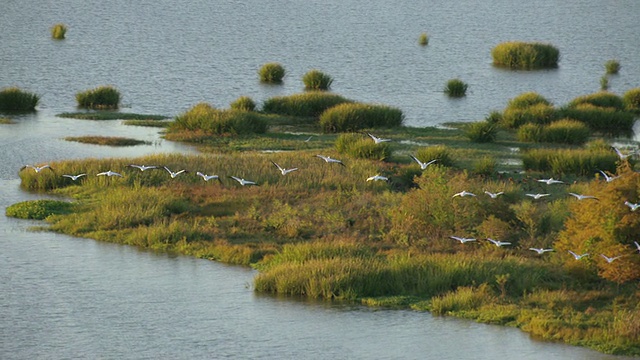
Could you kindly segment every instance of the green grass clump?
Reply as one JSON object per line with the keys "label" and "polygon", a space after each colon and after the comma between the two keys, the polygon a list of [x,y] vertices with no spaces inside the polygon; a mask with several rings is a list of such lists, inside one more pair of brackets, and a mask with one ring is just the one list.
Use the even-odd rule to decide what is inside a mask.
{"label": "green grass clump", "polygon": [[625,106],[622,97],[610,92],[605,91],[601,91],[596,93],[580,96],[576,98],[569,102],[568,107],[573,108],[579,107],[581,105],[587,104],[603,108],[612,108],[619,111],[625,111]]}
{"label": "green grass clump", "polygon": [[24,219],[28,219],[43,220],[51,215],[62,214],[66,214],[70,213],[73,206],[71,203],[57,200],[32,200],[30,201],[26,201],[13,204],[6,209],[6,216]]}
{"label": "green grass clump", "polygon": [[237,135],[254,134],[260,134],[266,132],[268,125],[266,120],[263,115],[253,112],[234,110],[219,110],[206,103],[199,103],[181,115],[178,115],[168,128],[168,133],[173,133],[183,131],[201,131],[207,134],[214,134],[218,135],[227,134]]}
{"label": "green grass clump", "polygon": [[455,290],[433,298],[431,300],[429,308],[434,315],[444,315],[448,313],[456,311],[473,310],[480,308],[484,304],[490,303],[496,300],[490,287],[486,283],[476,287],[470,286],[460,287]]}
{"label": "green grass clump", "polygon": [[280,96],[269,98],[264,102],[262,110],[266,113],[302,117],[318,117],[326,110],[337,105],[344,103],[350,103],[354,102],[339,95],[320,91],[312,91],[299,94],[295,94],[288,96]]}
{"label": "green grass clump", "polygon": [[0,111],[34,111],[41,97],[36,94],[24,91],[16,87],[8,87],[10,88],[5,88],[0,91]]}
{"label": "green grass clump", "polygon": [[525,124],[518,129],[517,136],[519,141],[528,142],[542,142],[557,143],[575,145],[580,145],[585,143],[589,138],[591,134],[590,128],[582,122],[570,119],[562,119],[553,122],[547,125],[530,124]]}
{"label": "green grass clump", "polygon": [[451,97],[461,97],[465,96],[467,91],[468,85],[461,80],[456,78],[457,79],[452,79],[447,82],[444,88],[444,93]]}
{"label": "green grass clump", "polygon": [[510,129],[516,129],[523,125],[528,123],[539,124],[548,124],[555,120],[558,116],[557,111],[553,106],[542,103],[537,103],[539,104],[532,105],[525,108],[517,108],[509,107],[504,110],[500,124],[504,127]]}
{"label": "green grass clump", "polygon": [[553,68],[557,67],[560,54],[558,49],[551,45],[536,42],[532,43],[522,42],[504,42],[493,48],[491,52],[494,65],[516,69],[529,70],[543,68]]}
{"label": "green grass clump", "polygon": [[248,111],[255,111],[256,105],[255,103],[250,97],[246,96],[241,96],[235,100],[230,104],[230,108],[235,110]]}
{"label": "green grass clump", "polygon": [[363,135],[352,133],[348,133],[344,134],[340,134],[337,138],[335,143],[336,149],[339,153],[348,155],[355,158],[367,159],[384,161],[390,157],[392,152],[388,143],[375,144],[370,138],[362,136]]}
{"label": "green grass clump", "polygon": [[165,128],[169,126],[170,122],[166,121],[150,120],[126,120],[122,122],[125,125],[133,126],[152,127]]}
{"label": "green grass clump", "polygon": [[626,111],[619,111],[612,107],[600,107],[588,103],[584,103],[570,107],[561,108],[558,112],[557,117],[574,119],[583,122],[593,131],[606,136],[630,136],[633,132],[633,126],[635,122],[635,118],[634,114]]}
{"label": "green grass clump", "polygon": [[605,68],[606,74],[618,74],[618,73],[620,69],[620,64],[616,59],[612,59],[605,62]]}
{"label": "green grass clump", "polygon": [[444,145],[435,145],[433,146],[421,147],[416,151],[415,155],[419,160],[423,162],[427,162],[437,158],[435,165],[450,167],[454,165],[453,153],[451,149]]}
{"label": "green grass clump", "polygon": [[67,27],[65,24],[59,23],[54,25],[51,29],[51,35],[53,39],[60,40],[65,39],[65,36],[67,31]]}
{"label": "green grass clump", "polygon": [[321,114],[320,119],[320,125],[324,132],[338,132],[355,131],[367,128],[385,127],[389,128],[401,126],[404,119],[402,111],[396,108],[382,105],[374,105],[358,103],[343,103],[328,109]]}
{"label": "green grass clump", "polygon": [[82,136],[78,137],[65,137],[65,141],[71,141],[83,143],[99,145],[116,146],[132,146],[144,144],[150,144],[149,142],[130,138],[120,137],[94,136]]}
{"label": "green grass clump", "polygon": [[90,112],[68,112],[62,113],[55,115],[60,117],[87,120],[164,120],[169,118],[163,115],[151,115],[131,113],[127,113],[108,111],[94,111]]}
{"label": "green grass clump", "polygon": [[633,112],[637,114],[640,113],[640,88],[632,88],[624,93],[623,97],[623,101],[627,110]]}
{"label": "green grass clump", "polygon": [[532,149],[527,151],[522,154],[522,160],[524,169],[528,171],[536,171],[544,173],[551,173],[557,175],[567,175],[586,176],[591,177],[600,170],[616,173],[616,165],[619,159],[617,155],[609,150],[601,150],[597,148],[573,149],[556,149],[546,148],[544,149]]}
{"label": "green grass clump", "polygon": [[429,37],[428,34],[423,32],[423,33],[420,34],[418,40],[419,45],[424,46],[428,45],[429,41]]}
{"label": "green grass clump", "polygon": [[261,82],[268,83],[281,83],[285,75],[285,70],[283,66],[279,63],[275,62],[270,62],[272,63],[267,63],[262,66],[259,70],[258,74]]}
{"label": "green grass clump", "polygon": [[15,124],[15,121],[11,120],[13,119],[2,117],[0,117],[0,124]]}
{"label": "green grass clump", "polygon": [[600,79],[600,87],[601,91],[605,91],[609,89],[609,80],[608,75],[603,75]]}
{"label": "green grass clump", "polygon": [[477,175],[484,176],[489,176],[494,175],[498,166],[496,159],[489,156],[484,156],[473,163],[472,173]]}
{"label": "green grass clump", "polygon": [[303,75],[302,80],[306,90],[314,90],[325,91],[329,89],[333,81],[332,77],[318,70],[314,69],[309,71]]}
{"label": "green grass clump", "polygon": [[99,86],[100,87],[76,93],[76,100],[79,107],[91,109],[117,109],[119,106],[121,94],[115,87],[109,86]]}
{"label": "green grass clump", "polygon": [[553,105],[541,95],[535,92],[525,92],[509,100],[506,109],[525,109],[535,105],[542,104],[549,106]]}
{"label": "green grass clump", "polygon": [[477,122],[474,122],[465,127],[465,136],[473,142],[480,143],[491,143],[495,141],[497,136],[497,128],[496,124],[488,121],[481,121]]}

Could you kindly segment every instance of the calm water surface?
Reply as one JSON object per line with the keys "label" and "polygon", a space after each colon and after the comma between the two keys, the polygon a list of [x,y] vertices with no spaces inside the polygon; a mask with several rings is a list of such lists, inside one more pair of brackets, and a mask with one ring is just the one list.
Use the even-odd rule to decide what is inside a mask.
{"label": "calm water surface", "polygon": [[[243,94],[262,102],[269,97],[302,92],[301,75],[317,67],[334,78],[333,91],[352,99],[396,106],[405,112],[409,126],[437,125],[447,121],[474,121],[503,106],[508,99],[524,91],[536,91],[559,105],[579,95],[597,91],[605,60],[618,59],[623,69],[611,79],[611,90],[620,93],[640,85],[640,37],[640,1],[538,1],[524,5],[505,0],[487,2],[401,1],[306,1],[250,0],[240,1],[6,0],[0,6],[0,87],[15,86],[43,95],[37,113],[11,117],[19,123],[0,127],[0,212],[13,203],[43,196],[20,191],[17,171],[22,165],[71,158],[100,157],[130,157],[163,152],[193,152],[190,147],[163,141],[155,129],[124,126],[118,121],[82,121],[55,117],[60,112],[75,110],[75,92],[110,83],[123,92],[124,111],[176,115],[203,100],[221,108]],[[376,310],[342,304],[307,302],[256,295],[251,288],[254,271],[203,260],[140,251],[135,248],[27,230],[40,223],[0,217],[0,359],[209,359],[213,358],[324,359],[620,359],[577,347],[534,341],[521,331],[409,311]],[[490,48],[505,40],[544,41],[558,46],[562,55],[559,69],[531,72],[505,71],[491,67]],[[114,149],[63,141],[65,136],[106,135],[126,136],[149,141],[151,145]],[[288,71],[284,84],[277,86],[259,85],[256,72],[264,62],[280,61]],[[445,82],[457,76],[470,85],[467,98],[451,101],[440,92]],[[60,21],[70,26],[66,41],[51,41],[48,28]],[[420,32],[431,34],[429,47],[416,45]]]}

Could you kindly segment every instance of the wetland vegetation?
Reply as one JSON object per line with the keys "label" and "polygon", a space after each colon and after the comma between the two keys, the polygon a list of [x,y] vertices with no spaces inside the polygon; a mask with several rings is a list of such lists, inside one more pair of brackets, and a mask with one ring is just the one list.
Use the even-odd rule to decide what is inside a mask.
{"label": "wetland vegetation", "polygon": [[132,146],[146,144],[151,144],[146,141],[129,138],[121,137],[97,136],[80,136],[78,137],[65,137],[65,141],[73,141],[83,143],[99,145],[116,146]]}

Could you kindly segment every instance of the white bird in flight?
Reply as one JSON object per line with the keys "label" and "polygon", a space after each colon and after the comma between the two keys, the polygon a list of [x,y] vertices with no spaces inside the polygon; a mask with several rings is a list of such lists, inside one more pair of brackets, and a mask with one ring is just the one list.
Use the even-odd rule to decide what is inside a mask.
{"label": "white bird in flight", "polygon": [[365,181],[387,181],[390,180],[386,177],[379,175],[375,175],[370,177]]}
{"label": "white bird in flight", "polygon": [[578,199],[579,200],[592,199],[599,200],[597,197],[589,195],[584,195],[570,192],[569,195],[571,195]]}
{"label": "white bird in flight", "polygon": [[21,170],[25,168],[29,168],[34,169],[35,172],[38,173],[43,170],[46,169],[52,170],[54,169],[50,167],[50,165],[46,164],[48,165],[37,166],[31,165],[27,165],[23,166],[20,170]]}
{"label": "white bird in flight", "polygon": [[413,155],[409,155],[412,159],[418,163],[422,171],[423,170],[424,170],[430,165],[437,161],[437,159],[434,159],[429,161],[425,163],[421,161],[416,157]]}
{"label": "white bird in flight", "polygon": [[623,256],[609,257],[603,254],[600,254],[602,258],[603,257],[608,263],[611,263],[617,259],[621,258]]}
{"label": "white bird in flight", "polygon": [[175,172],[171,171],[168,167],[164,166],[163,168],[170,174],[171,178],[175,178],[179,175],[187,171],[185,169]]}
{"label": "white bird in flight", "polygon": [[487,238],[487,240],[491,242],[497,246],[498,247],[506,246],[507,245],[511,245],[511,243],[509,242],[505,242],[497,240],[491,239],[492,238]]}
{"label": "white bird in flight", "polygon": [[503,194],[504,194],[504,192],[500,192],[494,193],[488,191],[484,191],[484,193],[491,197],[492,199],[496,199],[499,196]]}
{"label": "white bird in flight", "polygon": [[637,247],[637,251],[640,252],[640,244],[638,242],[634,241],[635,246]]}
{"label": "white bird in flight", "polygon": [[464,197],[468,196],[475,197],[476,195],[472,193],[465,190],[463,191],[455,194],[451,197],[453,198],[457,196]]}
{"label": "white bird in flight", "polygon": [[104,176],[113,177],[111,176],[123,177],[122,175],[116,172],[110,170],[108,171],[99,173],[95,176]]}
{"label": "white bird in flight", "polygon": [[150,169],[155,169],[159,168],[159,166],[151,165],[152,166],[141,165],[131,164],[126,166],[131,167],[139,169],[140,171],[144,171]]}
{"label": "white bird in flight", "polygon": [[328,156],[318,155],[315,156],[318,157],[324,160],[325,162],[330,163],[337,163],[341,165],[346,167],[341,160],[335,159]]}
{"label": "white bird in flight", "polygon": [[64,177],[69,178],[74,181],[75,181],[81,177],[87,175],[84,173],[76,175],[71,175],[67,174],[61,175]]}
{"label": "white bird in flight", "polygon": [[368,136],[372,138],[375,143],[375,144],[379,144],[384,142],[388,142],[392,140],[390,139],[379,138],[375,136],[370,133],[367,133]]}
{"label": "white bird in flight", "polygon": [[529,248],[529,250],[535,251],[540,255],[545,253],[546,252],[550,252],[554,251],[554,250],[550,248],[544,249],[546,248]]}
{"label": "white bird in flight", "polygon": [[212,179],[216,179],[221,182],[221,181],[218,175],[207,175],[203,173],[198,171],[197,173],[196,171],[196,175],[202,177],[204,181],[208,181],[207,182]]}
{"label": "white bird in flight", "polygon": [[278,164],[272,161],[271,161],[273,165],[275,165],[282,174],[283,176],[291,172],[298,170],[298,168],[293,168],[287,169],[282,167]]}
{"label": "white bird in flight", "polygon": [[625,160],[630,157],[636,154],[636,151],[632,151],[627,154],[622,153],[617,147],[613,147],[614,150],[621,160]]}
{"label": "white bird in flight", "polygon": [[450,238],[451,238],[458,241],[463,244],[469,242],[477,241],[476,240],[475,238],[466,238],[454,236],[450,236]]}
{"label": "white bird in flight", "polygon": [[549,194],[539,194],[541,193],[535,194],[528,194],[528,193],[524,195],[531,197],[536,200],[537,200],[543,197],[551,195]]}
{"label": "white bird in flight", "polygon": [[246,180],[242,178],[240,178],[233,176],[231,176],[229,177],[239,182],[242,186],[249,185],[257,185],[257,183],[252,181]]}
{"label": "white bird in flight", "polygon": [[628,201],[625,201],[624,204],[628,206],[631,210],[632,211],[636,211],[639,207],[640,209],[640,203],[632,203]]}
{"label": "white bird in flight", "polygon": [[558,184],[564,184],[564,182],[559,180],[557,180],[553,178],[548,178],[550,179],[539,179],[536,181],[546,183],[547,185]]}
{"label": "white bird in flight", "polygon": [[570,250],[567,251],[576,259],[574,260],[580,260],[585,257],[590,255],[589,254],[589,253],[580,254],[576,254],[576,253]]}
{"label": "white bird in flight", "polygon": [[600,170],[599,171],[605,178],[606,182],[610,182],[620,177],[619,175],[617,176],[611,176],[605,173],[604,171]]}

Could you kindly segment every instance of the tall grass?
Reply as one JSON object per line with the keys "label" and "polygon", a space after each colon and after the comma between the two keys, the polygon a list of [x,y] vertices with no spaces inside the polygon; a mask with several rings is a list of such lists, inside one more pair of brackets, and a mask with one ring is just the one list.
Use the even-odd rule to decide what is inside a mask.
{"label": "tall grass", "polygon": [[388,128],[401,126],[404,119],[404,116],[401,110],[389,106],[364,104],[360,103],[343,103],[328,109],[321,114],[320,119],[320,126],[326,132],[336,132],[355,131],[367,128],[384,127]]}
{"label": "tall grass", "polygon": [[465,129],[465,136],[473,142],[480,143],[490,143],[495,142],[497,135],[497,125],[488,121],[472,122]]}
{"label": "tall grass", "polygon": [[306,90],[324,91],[328,90],[333,82],[333,78],[329,75],[315,69],[309,71],[303,75],[302,80]]}
{"label": "tall grass", "polygon": [[79,107],[93,109],[117,109],[119,106],[121,96],[119,91],[114,86],[99,86],[99,87],[76,93],[76,100]]}
{"label": "tall grass", "polygon": [[618,159],[617,155],[609,151],[589,149],[532,149],[522,154],[522,160],[524,169],[528,171],[537,171],[545,173],[550,173],[558,175],[566,175],[571,174],[579,176],[592,176],[600,170],[615,172]]}
{"label": "tall grass", "polygon": [[30,219],[43,220],[51,215],[62,214],[66,214],[71,212],[73,204],[65,201],[53,200],[34,200],[30,201],[26,201],[13,204],[6,209],[6,216],[24,219]]}
{"label": "tall grass", "polygon": [[594,107],[608,108],[612,108],[618,111],[624,111],[625,109],[624,103],[622,97],[610,92],[605,91],[601,91],[596,93],[580,96],[575,98],[568,103],[567,107],[572,108],[576,108],[586,104],[596,106]]}
{"label": "tall grass", "polygon": [[639,114],[640,112],[640,88],[632,88],[624,93],[623,97],[623,101],[627,110]]}
{"label": "tall grass", "polygon": [[591,130],[606,136],[630,136],[633,132],[633,126],[635,122],[635,118],[634,114],[626,111],[619,111],[612,107],[602,107],[586,103],[578,104],[572,107],[565,107],[558,110],[557,115],[560,118],[568,118],[580,121],[587,125]]}
{"label": "tall grass", "polygon": [[230,104],[230,108],[235,110],[248,111],[254,111],[256,107],[255,103],[250,97],[246,96],[241,96],[235,100]]}
{"label": "tall grass", "polygon": [[34,111],[40,99],[40,96],[33,93],[27,92],[15,87],[8,87],[10,88],[5,88],[0,91],[0,111]]}
{"label": "tall grass", "polygon": [[528,142],[542,142],[557,143],[575,145],[579,145],[583,144],[589,139],[591,132],[588,126],[581,122],[570,119],[561,119],[544,126],[535,124],[525,124],[518,129],[517,136],[519,141]]}
{"label": "tall grass", "polygon": [[552,105],[548,100],[541,95],[535,92],[525,92],[509,100],[507,105],[507,109],[525,109],[531,106],[541,104],[548,105]]}
{"label": "tall grass", "polygon": [[268,125],[264,115],[248,111],[240,110],[219,110],[206,103],[199,103],[184,113],[176,117],[174,122],[168,128],[169,133],[177,133],[181,131],[201,131],[207,134],[218,134],[216,135],[229,134],[237,135],[262,133],[266,132]]}
{"label": "tall grass", "polygon": [[511,129],[516,129],[525,124],[530,123],[542,125],[550,123],[558,118],[557,110],[552,106],[542,103],[537,103],[539,104],[532,105],[525,108],[516,108],[510,107],[505,109],[500,123],[503,127]]}
{"label": "tall grass", "polygon": [[285,70],[283,66],[279,63],[275,62],[271,62],[263,65],[259,70],[259,77],[261,82],[270,83],[281,83],[285,75]]}
{"label": "tall grass", "polygon": [[620,69],[620,62],[614,59],[610,60],[606,61],[604,65],[606,74],[608,75],[611,74],[618,74],[618,73]]}
{"label": "tall grass", "polygon": [[287,96],[280,96],[269,98],[264,102],[262,110],[267,113],[292,116],[305,117],[318,117],[326,110],[334,106],[344,103],[352,103],[353,101],[336,94],[319,91],[312,91],[299,94],[295,94]]}
{"label": "tall grass", "polygon": [[370,138],[366,138],[359,134],[348,133],[346,134],[342,134],[338,136],[335,143],[336,149],[339,153],[346,154],[352,157],[357,158],[376,160],[384,161],[390,157],[392,152],[388,143],[375,144]]}
{"label": "tall grass", "polygon": [[468,85],[461,80],[456,78],[457,79],[452,79],[447,82],[444,88],[444,93],[451,97],[461,97],[465,96],[467,91]]}
{"label": "tall grass", "polygon": [[51,29],[51,35],[53,39],[60,40],[65,39],[65,36],[67,31],[67,27],[65,24],[59,23],[54,25]]}
{"label": "tall grass", "polygon": [[506,67],[513,69],[522,69],[527,70],[543,68],[556,68],[559,60],[560,54],[558,49],[550,44],[519,42],[504,42],[494,47],[491,52],[494,65]]}
{"label": "tall grass", "polygon": [[423,46],[427,46],[429,42],[429,37],[427,33],[424,32],[420,34],[418,40],[419,45]]}

